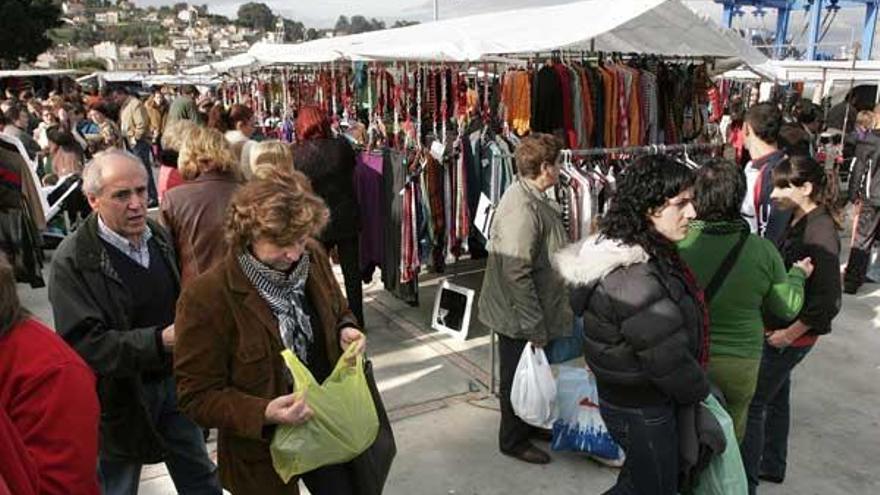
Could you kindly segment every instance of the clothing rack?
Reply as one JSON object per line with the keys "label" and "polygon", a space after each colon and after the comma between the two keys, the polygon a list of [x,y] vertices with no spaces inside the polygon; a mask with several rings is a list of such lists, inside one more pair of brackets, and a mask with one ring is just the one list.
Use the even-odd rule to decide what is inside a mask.
{"label": "clothing rack", "polygon": [[601,156],[615,154],[628,155],[651,154],[659,154],[683,152],[696,151],[704,151],[722,147],[723,143],[720,142],[716,143],[696,143],[667,145],[663,144],[612,148],[569,149],[561,150],[563,155],[568,154],[571,156]]}

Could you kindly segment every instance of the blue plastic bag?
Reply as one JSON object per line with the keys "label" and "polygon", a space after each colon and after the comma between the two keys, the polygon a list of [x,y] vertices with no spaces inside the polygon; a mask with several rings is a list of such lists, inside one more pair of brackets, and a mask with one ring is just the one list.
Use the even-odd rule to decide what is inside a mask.
{"label": "blue plastic bag", "polygon": [[599,410],[596,382],[593,373],[585,367],[560,366],[557,381],[557,403],[559,410],[559,416],[553,427],[553,439],[550,447],[555,451],[569,451],[587,453],[604,460],[619,463],[624,459],[624,453],[608,432]]}
{"label": "blue plastic bag", "polygon": [[551,341],[545,347],[545,351],[548,361],[551,365],[562,363],[584,356],[583,350],[584,340],[583,335],[584,325],[582,316],[574,319],[574,325],[572,335],[568,337],[562,337]]}
{"label": "blue plastic bag", "polygon": [[746,495],[748,491],[747,480],[731,417],[712,394],[701,404],[711,411],[724,431],[727,444],[725,451],[711,460],[708,466],[700,475],[697,483],[693,491],[693,495]]}

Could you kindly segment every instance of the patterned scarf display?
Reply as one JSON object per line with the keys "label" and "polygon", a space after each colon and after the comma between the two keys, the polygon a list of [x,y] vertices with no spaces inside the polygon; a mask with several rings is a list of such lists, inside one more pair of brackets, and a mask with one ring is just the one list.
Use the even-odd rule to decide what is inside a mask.
{"label": "patterned scarf display", "polygon": [[261,262],[246,251],[238,256],[239,263],[246,276],[269,306],[278,321],[281,338],[286,348],[294,352],[304,364],[308,364],[308,349],[314,338],[310,317],[305,311],[306,303],[305,288],[309,273],[310,262],[308,253],[303,254],[295,269],[289,274],[272,269]]}

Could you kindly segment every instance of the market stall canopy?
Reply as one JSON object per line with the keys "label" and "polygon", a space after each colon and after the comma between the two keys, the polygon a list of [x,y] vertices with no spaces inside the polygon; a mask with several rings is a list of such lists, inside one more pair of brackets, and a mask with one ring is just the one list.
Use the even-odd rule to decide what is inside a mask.
{"label": "market stall canopy", "polygon": [[352,39],[343,51],[369,58],[459,61],[477,61],[487,56],[547,52],[558,49],[590,50],[610,52],[655,54],[666,56],[689,56],[736,57],[752,66],[766,61],[766,57],[733,32],[722,28],[709,19],[694,12],[679,0],[589,0],[567,4],[506,11],[463,17],[370,33]]}
{"label": "market stall canopy", "polygon": [[184,71],[185,74],[193,75],[218,74],[229,72],[235,70],[245,70],[250,68],[259,66],[260,62],[255,56],[250,53],[242,53],[221,61],[203,65],[189,69]]}
{"label": "market stall canopy", "polygon": [[54,77],[71,76],[80,73],[80,71],[74,70],[0,70],[0,79],[4,78],[13,77],[23,78],[32,77]]}
{"label": "market stall canopy", "polygon": [[742,67],[724,73],[721,77],[726,79],[745,80],[759,80],[763,79],[779,82],[803,82],[807,83],[834,80],[848,80],[876,82],[880,81],[880,61],[869,61],[857,60],[854,66],[853,61],[816,61],[770,60],[756,67]]}
{"label": "market stall canopy", "polygon": [[297,44],[279,44],[257,43],[246,53],[263,66],[325,63],[338,60],[398,60],[464,62],[495,60],[499,56],[548,52],[559,49],[588,50],[611,52],[655,54],[664,56],[733,58],[752,67],[762,64],[768,59],[733,31],[722,28],[707,17],[697,14],[678,0],[586,0],[569,4],[496,12],[340,37],[328,38]]}

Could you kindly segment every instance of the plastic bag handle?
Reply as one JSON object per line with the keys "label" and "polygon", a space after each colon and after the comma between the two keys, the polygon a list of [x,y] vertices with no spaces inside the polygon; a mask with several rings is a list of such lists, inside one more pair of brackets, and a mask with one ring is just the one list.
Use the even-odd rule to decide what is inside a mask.
{"label": "plastic bag handle", "polygon": [[[311,372],[291,350],[287,349],[281,353],[284,360],[292,374],[294,382],[294,393],[302,392],[314,386],[320,386],[315,379]],[[341,367],[347,367],[348,359],[352,357],[356,349],[356,345],[349,345],[337,362],[330,376],[335,375]],[[363,354],[358,354],[355,360],[355,369],[363,369]]]}

